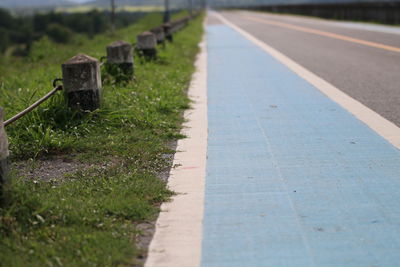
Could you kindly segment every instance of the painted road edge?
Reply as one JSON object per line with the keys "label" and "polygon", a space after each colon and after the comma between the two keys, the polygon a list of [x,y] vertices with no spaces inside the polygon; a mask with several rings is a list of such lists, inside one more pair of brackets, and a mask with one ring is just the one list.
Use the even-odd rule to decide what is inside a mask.
{"label": "painted road edge", "polygon": [[178,141],[177,152],[174,157],[173,166],[178,166],[171,169],[168,186],[172,190],[178,194],[169,202],[163,203],[159,217],[156,223],[156,231],[150,244],[148,257],[144,267],[160,267],[199,266],[201,261],[202,227],[204,208],[204,196],[208,131],[207,110],[207,60],[206,41],[205,34],[200,45],[200,51],[195,64],[197,71],[193,74],[188,94],[192,102],[192,108],[186,111],[184,115],[186,122],[181,133],[188,137]]}
{"label": "painted road edge", "polygon": [[400,149],[400,128],[374,111],[364,105],[343,92],[339,89],[305,68],[270,46],[234,24],[218,13],[214,11],[214,15],[218,17],[222,22],[236,31],[253,43],[271,55],[294,72],[299,76],[310,83],[316,88],[327,96],[332,100],[337,103],[385,139],[397,148]]}

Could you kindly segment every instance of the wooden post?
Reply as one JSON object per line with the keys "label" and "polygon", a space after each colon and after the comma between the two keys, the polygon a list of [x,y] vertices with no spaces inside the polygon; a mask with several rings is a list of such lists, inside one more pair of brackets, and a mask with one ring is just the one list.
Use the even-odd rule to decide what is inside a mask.
{"label": "wooden post", "polygon": [[0,106],[0,202],[3,202],[4,198],[4,188],[7,182],[8,168],[8,158],[9,154],[8,145],[8,141],[6,133],[4,127],[3,118],[4,120],[4,113],[2,108]]}
{"label": "wooden post", "polygon": [[106,51],[107,49],[107,70],[112,74],[113,70],[116,67],[122,70],[123,74],[130,77],[132,76],[134,71],[133,60],[132,47],[129,43],[122,41],[116,41],[107,46]]}
{"label": "wooden post", "polygon": [[82,111],[93,111],[100,107],[101,91],[101,78],[99,60],[83,54],[78,54],[62,64],[62,70],[64,90],[68,103],[68,107]]}
{"label": "wooden post", "polygon": [[151,32],[143,32],[143,33],[137,36],[137,49],[148,59],[155,59],[157,55],[157,52],[156,47],[157,43],[156,36]]}

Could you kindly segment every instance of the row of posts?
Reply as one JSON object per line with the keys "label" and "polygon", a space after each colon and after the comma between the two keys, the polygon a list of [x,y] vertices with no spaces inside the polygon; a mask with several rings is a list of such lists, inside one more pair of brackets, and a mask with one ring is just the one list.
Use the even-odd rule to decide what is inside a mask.
{"label": "row of posts", "polygon": [[[101,103],[101,91],[102,85],[101,81],[100,62],[96,59],[84,54],[78,54],[62,64],[62,73],[63,87],[68,106],[73,109],[80,111],[93,111],[99,108]],[[173,34],[186,26],[190,19],[189,17],[175,21],[169,22],[138,35],[135,50],[139,55],[151,60],[157,58],[157,44],[164,44],[165,40],[172,41]],[[116,41],[107,46],[106,50],[107,54],[107,59],[106,66],[107,70],[117,69],[125,75],[132,78],[134,73],[133,49],[130,43],[122,41]],[[0,194],[3,194],[3,188],[7,181],[7,172],[8,166],[7,161],[9,154],[8,141],[4,127],[4,112],[0,106]],[[0,195],[0,201],[4,198]]]}
{"label": "row of posts", "polygon": [[[62,66],[63,83],[65,92],[69,107],[80,110],[88,111],[92,111],[100,107],[101,91],[101,84],[100,65],[98,60],[89,56],[83,54],[79,54],[65,62]],[[136,39],[137,43],[135,49],[139,55],[150,60],[157,58],[157,44],[162,44],[167,40],[172,41],[173,35],[187,25],[191,17],[186,17],[181,19],[167,23],[138,35]],[[123,41],[118,41],[107,46],[107,59],[106,66],[108,69],[117,68],[125,75],[132,76],[134,72],[133,51],[131,44]]]}

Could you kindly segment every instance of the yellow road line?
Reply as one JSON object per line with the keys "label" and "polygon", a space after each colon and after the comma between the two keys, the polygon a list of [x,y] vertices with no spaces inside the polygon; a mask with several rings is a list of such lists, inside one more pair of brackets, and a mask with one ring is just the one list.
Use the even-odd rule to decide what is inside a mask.
{"label": "yellow road line", "polygon": [[332,100],[337,103],[367,125],[385,139],[399,149],[400,149],[400,128],[380,115],[356,100],[346,94],[334,86],[313,73],[262,41],[231,22],[221,15],[217,13],[215,15],[224,23],[242,35],[286,66],[291,70],[323,93]]}
{"label": "yellow road line", "polygon": [[342,35],[314,29],[290,24],[276,21],[272,20],[258,18],[247,16],[242,16],[247,19],[259,22],[266,24],[274,25],[286,28],[295,30],[314,34],[318,35],[332,38],[342,40],[359,44],[372,47],[378,48],[394,52],[400,52],[400,48],[398,47],[391,46],[373,42],[367,41],[346,36]]}

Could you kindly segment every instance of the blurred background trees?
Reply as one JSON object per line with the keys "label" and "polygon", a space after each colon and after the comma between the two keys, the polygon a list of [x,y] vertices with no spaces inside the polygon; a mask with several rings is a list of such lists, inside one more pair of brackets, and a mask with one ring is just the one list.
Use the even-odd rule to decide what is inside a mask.
{"label": "blurred background trees", "polygon": [[[53,11],[46,13],[39,13],[31,15],[19,16],[14,16],[8,10],[0,8],[0,53],[4,53],[9,47],[14,47],[14,54],[21,55],[28,54],[31,46],[33,42],[40,39],[44,36],[48,36],[52,41],[60,43],[69,43],[75,34],[84,34],[91,38],[97,34],[102,33],[110,29],[110,12],[94,10],[88,12],[78,13],[57,13]],[[140,12],[119,12],[115,19],[116,27],[123,27],[135,22],[144,14]]]}

